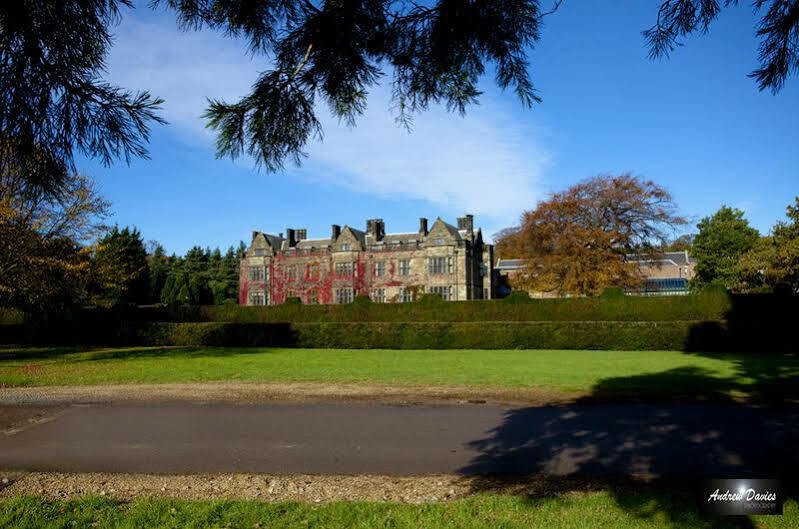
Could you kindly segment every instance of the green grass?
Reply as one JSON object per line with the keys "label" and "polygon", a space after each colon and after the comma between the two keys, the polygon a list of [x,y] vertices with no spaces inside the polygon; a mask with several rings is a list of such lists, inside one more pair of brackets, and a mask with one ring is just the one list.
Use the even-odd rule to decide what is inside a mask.
{"label": "green grass", "polygon": [[103,498],[88,498],[75,501],[46,501],[32,497],[0,500],[0,526],[7,528],[59,528],[82,527],[117,528],[267,528],[391,528],[461,528],[465,529],[532,528],[702,528],[734,527],[781,528],[796,527],[799,523],[799,505],[793,500],[786,501],[783,516],[754,516],[746,518],[705,517],[697,513],[692,499],[648,491],[621,494],[606,491],[591,493],[572,493],[540,499],[484,494],[453,502],[416,505],[365,503],[336,503],[318,506],[294,503],[272,504],[248,501],[210,501],[138,500],[127,504]]}
{"label": "green grass", "polygon": [[493,350],[380,350],[225,348],[184,348],[134,348],[89,350],[40,348],[0,349],[0,387],[58,385],[232,381],[377,383],[407,385],[459,385],[513,388],[538,388],[561,392],[571,392],[608,398],[630,396],[672,396],[677,394],[705,398],[737,396],[756,398],[799,398],[799,359],[794,355],[699,354],[668,351]]}

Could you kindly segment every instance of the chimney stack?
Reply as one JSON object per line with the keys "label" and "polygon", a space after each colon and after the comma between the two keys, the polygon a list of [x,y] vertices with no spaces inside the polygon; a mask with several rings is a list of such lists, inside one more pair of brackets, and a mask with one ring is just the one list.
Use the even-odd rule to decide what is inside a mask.
{"label": "chimney stack", "polygon": [[341,228],[340,225],[335,225],[334,223],[331,227],[331,237],[332,241],[330,242],[335,242],[335,241],[339,236],[341,232]]}
{"label": "chimney stack", "polygon": [[382,240],[385,234],[385,227],[383,219],[368,219],[366,226],[367,230],[367,234],[371,236],[377,243]]}
{"label": "chimney stack", "polygon": [[463,217],[459,217],[457,220],[458,230],[464,230],[469,233],[473,233],[473,215],[468,214]]}
{"label": "chimney stack", "polygon": [[428,233],[428,219],[426,218],[420,218],[419,221],[419,232],[422,236],[426,236]]}
{"label": "chimney stack", "polygon": [[297,229],[296,232],[296,238],[297,242],[302,241],[307,239],[307,230],[308,229],[305,228],[301,229]]}
{"label": "chimney stack", "polygon": [[295,247],[297,241],[295,231],[296,230],[289,228],[286,229],[286,234],[288,242],[288,247],[291,248]]}

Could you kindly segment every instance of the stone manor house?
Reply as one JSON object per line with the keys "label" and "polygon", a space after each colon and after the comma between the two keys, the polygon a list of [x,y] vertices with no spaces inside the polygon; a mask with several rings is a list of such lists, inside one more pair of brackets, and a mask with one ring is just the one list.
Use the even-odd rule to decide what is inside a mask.
{"label": "stone manor house", "polygon": [[436,294],[448,300],[490,299],[495,297],[493,281],[493,246],[484,243],[481,229],[474,230],[472,214],[457,218],[457,228],[437,218],[428,229],[428,219],[421,217],[418,231],[413,233],[386,233],[383,219],[367,219],[365,232],[346,226],[332,225],[330,238],[307,239],[307,229],[289,229],[277,235],[255,231],[245,257],[241,260],[239,303],[243,305],[270,305],[283,303],[287,298],[298,298],[305,304],[351,303],[357,295],[369,296],[373,301],[382,303],[409,302],[424,293]]}

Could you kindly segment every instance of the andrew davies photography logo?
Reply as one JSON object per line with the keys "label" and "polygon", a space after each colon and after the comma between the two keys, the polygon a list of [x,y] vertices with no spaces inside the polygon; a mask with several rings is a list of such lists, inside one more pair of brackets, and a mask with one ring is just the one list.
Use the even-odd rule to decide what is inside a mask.
{"label": "andrew davies photography logo", "polygon": [[703,511],[709,514],[724,515],[782,514],[783,497],[779,480],[771,479],[714,479],[704,481],[699,489],[698,500]]}

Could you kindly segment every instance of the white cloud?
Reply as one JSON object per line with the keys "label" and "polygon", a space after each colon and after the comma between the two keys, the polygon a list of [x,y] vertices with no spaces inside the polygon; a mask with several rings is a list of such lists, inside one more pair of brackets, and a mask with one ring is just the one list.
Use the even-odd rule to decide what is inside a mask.
{"label": "white cloud", "polygon": [[493,223],[497,229],[517,220],[522,210],[531,208],[541,196],[539,184],[542,171],[550,162],[551,156],[542,144],[540,128],[522,124],[530,121],[532,114],[514,103],[503,103],[494,98],[486,98],[481,105],[470,110],[465,119],[436,107],[416,117],[413,133],[409,133],[395,124],[385,93],[376,93],[370,98],[368,110],[353,130],[328,119],[325,125],[325,140],[309,148],[310,160],[306,165],[323,167],[335,173],[341,184],[353,190],[389,198],[408,198],[425,200],[455,213],[468,212],[482,216],[488,228]]}
{"label": "white cloud", "polygon": [[125,12],[120,25],[116,28],[114,45],[109,58],[109,78],[124,87],[139,90],[147,89],[154,95],[165,99],[162,115],[189,142],[211,147],[213,143],[213,133],[207,129],[201,116],[207,107],[207,97],[232,101],[247,93],[259,69],[266,69],[260,64],[261,58],[251,59],[242,44],[212,31],[180,31],[173,13],[160,11],[154,12],[143,5],[134,10]]}
{"label": "white cloud", "polygon": [[[551,157],[542,141],[542,130],[531,124],[536,112],[525,110],[511,97],[501,98],[495,89],[488,87],[481,105],[472,108],[465,119],[435,107],[416,118],[413,132],[409,133],[395,124],[385,89],[378,89],[370,98],[368,111],[352,130],[331,119],[324,119],[325,141],[308,146],[310,157],[300,169],[286,171],[290,175],[308,180],[327,180],[350,190],[387,198],[424,200],[451,213],[471,212],[478,216],[487,233],[516,222],[521,211],[533,206],[541,196],[538,182]],[[260,57],[251,60],[241,42],[225,38],[213,31],[184,32],[177,29],[173,15],[141,7],[123,17],[110,58],[110,79],[126,87],[148,89],[154,94],[165,98],[164,115],[182,141],[206,147],[212,157],[213,134],[205,128],[201,115],[206,107],[206,97],[234,100],[246,93],[259,71],[268,68],[267,59]],[[327,115],[327,108],[320,104],[320,114]]]}

